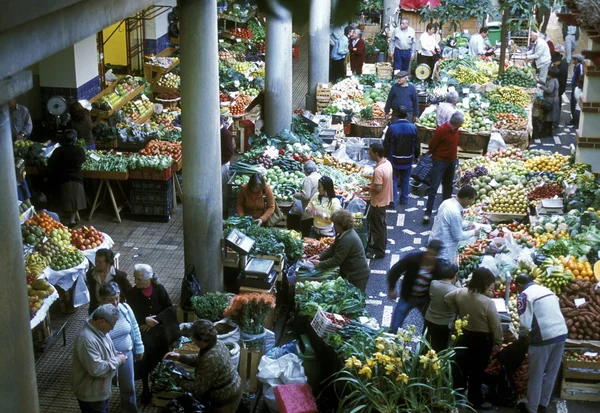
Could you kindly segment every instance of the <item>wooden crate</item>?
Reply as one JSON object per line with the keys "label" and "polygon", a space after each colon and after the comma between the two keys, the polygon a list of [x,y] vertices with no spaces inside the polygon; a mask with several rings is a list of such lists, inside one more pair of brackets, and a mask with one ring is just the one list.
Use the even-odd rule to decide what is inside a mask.
{"label": "wooden crate", "polygon": [[591,401],[596,402],[600,402],[600,382],[587,382],[575,381],[571,379],[563,379],[561,390],[561,398],[568,400]]}
{"label": "wooden crate", "polygon": [[263,352],[262,350],[251,350],[246,348],[243,340],[240,347],[240,360],[238,370],[241,379],[243,391],[245,392],[256,393],[259,387],[259,383],[257,376],[258,372],[258,368]]}
{"label": "wooden crate", "polygon": [[381,79],[391,79],[393,75],[393,67],[391,63],[384,62],[382,63],[378,63],[376,64],[376,68],[377,76]]}
{"label": "wooden crate", "polygon": [[[475,152],[471,151],[466,151],[459,147],[458,150],[458,158],[461,159],[470,159],[482,156],[482,151]],[[425,153],[428,152],[428,145],[422,143],[421,146],[421,153]]]}
{"label": "wooden crate", "polygon": [[[134,89],[132,92],[127,95],[119,102],[113,106],[111,110],[105,110],[92,108],[90,112],[91,116],[94,120],[101,120],[106,119],[114,113],[122,108],[125,104],[129,103],[132,99],[136,97],[145,90],[146,85],[144,84]],[[90,103],[93,103],[100,99],[101,97],[110,93],[114,91],[116,85],[108,88],[102,91],[97,95],[90,99]]]}
{"label": "wooden crate", "polygon": [[[165,73],[169,72],[174,68],[179,65],[180,61],[178,61],[168,67],[164,68],[151,65],[144,63],[144,76],[148,82],[155,82]],[[164,50],[156,55],[156,57],[171,57],[174,53],[176,49],[173,47],[169,47]]]}
{"label": "wooden crate", "polygon": [[195,312],[196,311],[187,311],[178,306],[177,309],[177,318],[180,323],[182,323],[193,322],[197,320],[197,316]]}
{"label": "wooden crate", "polygon": [[578,379],[596,381],[600,386],[600,362],[567,361],[563,359],[563,378],[568,379]]}
{"label": "wooden crate", "polygon": [[[272,286],[270,290],[259,289],[245,286],[240,286],[239,290],[239,294],[249,293],[268,294],[272,295],[275,300],[277,299],[277,290],[275,286]],[[275,324],[276,318],[276,307],[273,307],[265,317],[263,324],[266,329],[272,330]],[[278,273],[278,280],[279,282],[279,277],[281,273]]]}
{"label": "wooden crate", "polygon": [[373,64],[369,63],[365,63],[363,64],[362,73],[363,75],[372,74],[376,74],[376,65],[374,62]]}

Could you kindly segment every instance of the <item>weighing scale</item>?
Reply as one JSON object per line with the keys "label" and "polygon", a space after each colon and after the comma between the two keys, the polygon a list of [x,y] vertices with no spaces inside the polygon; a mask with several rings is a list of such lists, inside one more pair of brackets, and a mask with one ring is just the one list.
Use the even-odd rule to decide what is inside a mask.
{"label": "weighing scale", "polygon": [[276,271],[273,268],[275,264],[273,260],[256,258],[249,258],[248,255],[256,242],[235,228],[226,238],[226,245],[234,250],[240,255],[239,264],[240,273],[237,279],[237,285],[247,287],[267,290],[271,289],[277,277]]}
{"label": "weighing scale", "polygon": [[50,97],[47,103],[46,108],[51,115],[55,117],[56,125],[56,130],[58,130],[61,122],[61,116],[67,112],[67,102],[62,96],[56,95],[51,97]]}

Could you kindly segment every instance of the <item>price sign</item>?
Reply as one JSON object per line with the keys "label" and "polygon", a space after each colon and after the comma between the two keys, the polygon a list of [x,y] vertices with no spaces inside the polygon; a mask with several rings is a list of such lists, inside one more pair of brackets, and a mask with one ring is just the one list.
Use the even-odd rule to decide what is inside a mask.
{"label": "price sign", "polygon": [[580,307],[582,305],[586,302],[586,299],[584,298],[578,298],[574,300],[574,305],[575,303],[576,307]]}
{"label": "price sign", "polygon": [[362,84],[360,84],[359,86],[358,84],[358,89],[361,90],[363,90],[364,89]]}
{"label": "price sign", "polygon": [[[448,92],[455,92],[456,90],[457,89],[453,86],[449,86],[448,88]],[[446,79],[448,78],[443,78]]]}
{"label": "price sign", "polygon": [[236,40],[237,43],[240,43],[241,41],[240,37],[239,39],[238,37]]}
{"label": "price sign", "polygon": [[223,43],[225,41],[223,39],[219,39],[219,43]]}
{"label": "price sign", "polygon": [[333,314],[335,319],[338,321],[339,321],[343,322],[344,320],[344,319],[341,315],[337,314]]}
{"label": "price sign", "polygon": [[376,89],[380,89],[382,86],[382,84],[380,83],[375,83],[374,86]]}
{"label": "price sign", "polygon": [[465,94],[469,94],[470,92],[470,88],[463,88],[463,89],[462,93]]}
{"label": "price sign", "polygon": [[91,153],[89,157],[95,161],[99,161],[101,158],[97,154],[93,153]]}
{"label": "price sign", "polygon": [[584,357],[590,357],[592,358],[597,357],[598,353],[596,352],[590,352],[588,351],[583,354]]}

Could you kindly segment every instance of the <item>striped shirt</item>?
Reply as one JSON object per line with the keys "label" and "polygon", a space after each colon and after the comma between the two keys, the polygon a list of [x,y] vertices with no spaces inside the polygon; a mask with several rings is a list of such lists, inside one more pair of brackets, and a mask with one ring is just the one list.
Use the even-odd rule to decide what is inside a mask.
{"label": "striped shirt", "polygon": [[415,296],[423,296],[428,295],[431,282],[433,277],[432,272],[421,268],[413,286],[412,295]]}
{"label": "striped shirt", "polygon": [[131,335],[131,326],[126,316],[120,310],[120,315],[113,329],[109,333],[110,336],[114,344],[116,350],[126,354],[129,351],[133,348],[133,343]]}

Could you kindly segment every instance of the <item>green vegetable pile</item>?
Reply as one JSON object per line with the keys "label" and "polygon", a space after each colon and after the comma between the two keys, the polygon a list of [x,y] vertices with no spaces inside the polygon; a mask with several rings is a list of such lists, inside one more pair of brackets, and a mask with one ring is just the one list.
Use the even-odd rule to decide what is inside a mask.
{"label": "green vegetable pile", "polygon": [[162,155],[157,155],[149,156],[139,155],[137,156],[133,156],[129,158],[129,168],[132,169],[142,168],[146,167],[155,169],[161,171],[171,167],[173,160],[170,156]]}
{"label": "green vegetable pile", "polygon": [[191,299],[191,302],[196,314],[199,319],[206,319],[213,322],[216,322],[224,318],[223,313],[229,304],[229,299],[224,293],[214,293],[210,292],[200,296],[196,296]]}
{"label": "green vegetable pile", "polygon": [[531,71],[521,68],[514,66],[512,66],[507,69],[504,72],[498,79],[501,85],[506,86],[514,85],[526,88],[532,88],[537,86],[537,83]]}
{"label": "green vegetable pile", "polygon": [[344,315],[350,318],[356,318],[365,314],[365,297],[362,292],[346,280],[341,278],[336,278],[338,279],[321,282],[310,281],[296,284],[296,301],[300,310],[299,315],[305,315],[313,318],[317,311],[319,306],[326,312],[334,313]]}
{"label": "green vegetable pile", "polygon": [[86,159],[82,167],[83,170],[97,171],[126,172],[129,167],[129,158],[125,156],[113,154],[114,153],[99,151],[86,151]]}
{"label": "green vegetable pile", "polygon": [[497,113],[511,113],[522,116],[526,118],[527,115],[523,107],[519,106],[509,103],[497,103],[489,106],[488,111],[489,115],[493,115]]}

